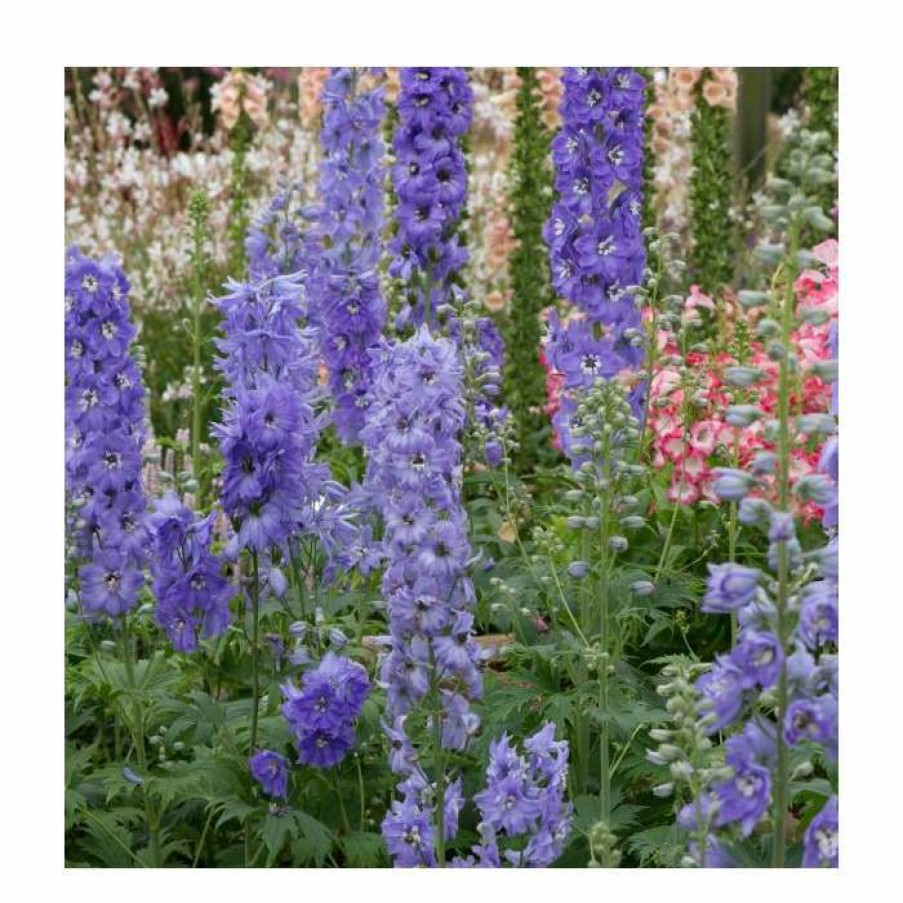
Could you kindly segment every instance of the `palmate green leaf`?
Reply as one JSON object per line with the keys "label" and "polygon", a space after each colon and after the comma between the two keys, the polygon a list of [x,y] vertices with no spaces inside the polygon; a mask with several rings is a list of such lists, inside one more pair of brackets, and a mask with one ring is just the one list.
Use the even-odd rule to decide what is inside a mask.
{"label": "palmate green leaf", "polygon": [[686,850],[683,833],[673,824],[657,826],[632,834],[627,841],[626,846],[639,860],[640,866],[677,867]]}
{"label": "palmate green leaf", "polygon": [[174,802],[195,799],[206,800],[209,796],[210,786],[204,767],[196,762],[180,762],[170,764],[166,770],[158,770],[146,778],[145,785],[148,793],[158,798],[163,806],[167,807]]}
{"label": "palmate green leaf", "polygon": [[353,867],[375,867],[386,860],[386,850],[384,841],[381,834],[370,832],[353,832],[341,838],[341,846],[344,853],[347,865]]}
{"label": "palmate green leaf", "polygon": [[300,858],[302,862],[312,862],[318,866],[322,866],[332,849],[334,842],[334,835],[328,827],[307,813],[297,810],[294,815],[302,836],[293,845],[293,853]]}
{"label": "palmate green leaf", "polygon": [[621,803],[612,809],[610,820],[610,826],[614,832],[622,832],[638,823],[640,813],[646,810],[646,806],[625,803]]}
{"label": "palmate green leaf", "polygon": [[219,829],[233,820],[238,822],[238,824],[243,826],[250,817],[258,811],[257,807],[251,805],[240,799],[235,798],[227,800],[219,804],[220,815],[215,824],[215,828]]}
{"label": "palmate green leaf", "polygon": [[261,833],[268,852],[268,863],[272,865],[288,841],[297,838],[299,833],[299,825],[293,813],[282,815],[268,814],[265,819],[261,828]]}

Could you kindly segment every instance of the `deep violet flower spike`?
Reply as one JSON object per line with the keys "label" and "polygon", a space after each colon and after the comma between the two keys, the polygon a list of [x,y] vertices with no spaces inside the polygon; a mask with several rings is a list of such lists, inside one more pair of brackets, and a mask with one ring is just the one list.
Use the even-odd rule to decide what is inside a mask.
{"label": "deep violet flower spike", "polygon": [[[562,402],[553,422],[567,452],[570,417],[574,414],[573,393],[591,384],[598,377],[609,379],[626,370],[637,371],[643,359],[641,317],[632,288],[642,282],[645,258],[642,230],[644,80],[632,69],[565,68],[563,77],[562,128],[551,143],[558,197],[543,233],[549,249],[552,281],[555,291],[572,304],[583,317],[563,324],[554,315],[550,320],[545,353],[551,367],[563,378]],[[641,417],[642,387],[630,398],[637,418]]]}
{"label": "deep violet flower spike", "polygon": [[224,459],[222,505],[236,529],[235,546],[260,552],[281,546],[306,523],[315,519],[313,510],[327,489],[328,467],[313,460],[323,420],[315,409],[321,393],[316,382],[317,362],[310,333],[297,325],[302,313],[304,290],[302,278],[298,274],[246,283],[228,283],[230,293],[218,301],[224,316],[225,337],[217,343],[221,353],[216,364],[227,380],[222,423],[213,426]]}
{"label": "deep violet flower spike", "polygon": [[465,203],[467,174],[461,142],[470,125],[473,96],[464,68],[432,67],[402,68],[397,104],[398,120],[393,145],[395,161],[392,170],[392,182],[397,201],[395,216],[399,230],[390,245],[393,258],[388,272],[406,286],[405,304],[396,321],[396,328],[434,324],[438,309],[451,301],[451,283],[467,262],[467,252],[455,232]]}
{"label": "deep violet flower spike", "polygon": [[67,525],[72,555],[86,563],[79,569],[81,603],[87,616],[121,616],[135,606],[142,586],[148,539],[143,520],[146,503],[141,481],[142,451],[145,435],[144,391],[141,376],[128,348],[136,332],[130,321],[128,298],[129,284],[118,262],[111,256],[96,262],[80,254],[77,248],[69,248],[65,259],[65,363],[66,489],[71,512]]}
{"label": "deep violet flower spike", "polygon": [[372,365],[368,349],[377,342],[385,323],[387,308],[381,291],[378,271],[382,250],[384,175],[384,146],[381,137],[385,108],[380,70],[333,68],[322,93],[323,125],[320,138],[324,154],[320,167],[319,185],[321,202],[317,212],[311,281],[312,319],[318,328],[319,347],[327,368],[330,391],[335,402],[334,420],[340,437],[347,442],[355,441],[364,423]]}

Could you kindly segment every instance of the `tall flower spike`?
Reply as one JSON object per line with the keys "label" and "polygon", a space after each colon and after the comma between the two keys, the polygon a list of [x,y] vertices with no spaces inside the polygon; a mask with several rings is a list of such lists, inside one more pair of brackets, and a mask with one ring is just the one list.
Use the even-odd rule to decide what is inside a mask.
{"label": "tall flower spike", "polygon": [[402,69],[397,107],[399,119],[393,144],[395,159],[392,171],[392,182],[397,201],[396,215],[397,233],[390,246],[394,256],[389,269],[390,275],[401,280],[405,287],[404,302],[396,320],[396,328],[433,324],[439,309],[450,302],[452,281],[467,261],[467,252],[455,233],[465,203],[467,174],[460,140],[470,126],[472,95],[465,70],[460,68],[415,67]]}
{"label": "tall flower spike", "polygon": [[317,363],[308,335],[298,327],[303,292],[300,276],[292,275],[243,284],[229,283],[231,293],[220,300],[226,337],[218,342],[222,355],[216,365],[227,378],[227,404],[222,423],[214,427],[225,461],[223,476],[223,508],[237,526],[236,546],[261,551],[280,546],[308,519],[327,486],[328,468],[312,460],[323,419],[314,410],[320,392],[316,384]]}
{"label": "tall flower spike", "polygon": [[[394,803],[381,828],[397,866],[436,865],[444,840],[432,819],[445,819],[447,805],[455,796],[446,779],[443,750],[464,748],[480,721],[469,709],[469,701],[482,694],[482,678],[477,668],[478,648],[473,636],[474,589],[466,573],[470,552],[466,516],[461,503],[462,448],[459,439],[466,417],[462,396],[462,367],[454,341],[433,338],[425,325],[404,343],[385,341],[372,352],[376,368],[368,421],[361,435],[368,458],[365,486],[384,516],[384,551],[388,561],[382,583],[389,618],[391,650],[382,663],[380,677],[387,690],[387,733],[394,750],[389,764],[404,777],[398,786],[403,801]],[[417,763],[415,750],[406,734],[405,714],[418,712],[432,729],[432,753],[436,771],[436,794]]]}
{"label": "tall flower spike", "polygon": [[90,615],[122,616],[136,604],[144,579],[142,571],[146,561],[147,535],[143,520],[146,503],[141,481],[142,455],[145,433],[144,391],[140,375],[128,349],[136,331],[129,320],[128,281],[114,258],[108,257],[96,263],[72,248],[67,252],[65,269],[66,478],[67,493],[74,511],[69,524],[74,556],[86,562],[79,571],[82,607]]}
{"label": "tall flower spike", "polygon": [[[590,387],[598,376],[608,379],[637,369],[643,358],[641,315],[633,292],[643,279],[645,256],[641,222],[644,139],[643,121],[645,98],[643,78],[633,69],[598,70],[583,67],[564,70],[563,127],[551,144],[558,198],[545,229],[554,290],[577,308],[564,322],[553,312],[550,318],[546,354],[551,367],[563,375],[562,394],[554,420],[564,452],[570,453],[569,422],[575,408],[574,392]],[[639,385],[631,397],[635,413],[639,417],[641,392]]]}
{"label": "tall flower spike", "polygon": [[321,139],[324,155],[320,168],[321,205],[317,217],[315,262],[311,282],[312,316],[319,330],[320,349],[328,370],[329,387],[335,402],[334,419],[339,436],[346,442],[355,441],[363,425],[372,365],[368,349],[376,343],[383,329],[387,307],[381,291],[378,272],[382,249],[384,150],[381,134],[385,110],[382,86],[374,83],[380,72],[350,68],[332,69],[322,92],[323,124]]}

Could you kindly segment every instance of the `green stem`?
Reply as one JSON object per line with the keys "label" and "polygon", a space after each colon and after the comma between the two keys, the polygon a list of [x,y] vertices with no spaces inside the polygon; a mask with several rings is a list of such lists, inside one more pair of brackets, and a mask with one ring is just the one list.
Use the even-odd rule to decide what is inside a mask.
{"label": "green stem", "polygon": [[[148,778],[148,767],[145,743],[145,724],[143,707],[136,683],[131,638],[129,633],[127,617],[123,617],[122,626],[123,656],[130,694],[132,698],[134,723],[130,726],[142,779],[145,783]],[[163,866],[163,860],[159,832],[159,817],[147,793],[146,784],[142,784],[142,792],[146,822],[150,839],[151,852],[154,867],[159,868]]]}
{"label": "green stem", "polygon": [[[790,342],[794,319],[795,281],[796,277],[799,223],[794,219],[791,223],[788,255],[785,275],[786,283],[781,320],[782,328],[782,354],[780,364],[778,398],[778,447],[779,467],[778,480],[779,508],[783,513],[790,510],[790,467],[791,445],[789,401],[790,397]],[[778,694],[776,710],[777,727],[776,731],[777,761],[774,786],[773,833],[773,868],[783,868],[785,864],[785,826],[787,805],[788,765],[788,754],[782,728],[788,703],[788,679],[786,656],[782,661],[778,683]],[[786,648],[788,640],[789,552],[786,542],[778,542],[777,634],[781,648]]]}
{"label": "green stem", "polygon": [[437,854],[437,866],[443,869],[445,865],[445,819],[444,815],[445,793],[445,766],[441,740],[441,717],[442,713],[441,696],[438,689],[437,664],[431,648],[430,654],[431,664],[431,680],[435,703],[433,722],[433,740],[437,793],[436,804],[437,826],[436,848]]}
{"label": "green stem", "polygon": [[[256,748],[259,710],[259,565],[257,553],[254,549],[251,553],[252,568],[251,583],[252,613],[252,647],[251,651],[252,671],[251,730],[249,743],[248,760],[252,757]],[[250,826],[246,824],[245,833],[245,859],[246,867],[251,867],[253,861],[250,854]],[[248,764],[248,773],[251,793],[253,794],[254,781]]]}

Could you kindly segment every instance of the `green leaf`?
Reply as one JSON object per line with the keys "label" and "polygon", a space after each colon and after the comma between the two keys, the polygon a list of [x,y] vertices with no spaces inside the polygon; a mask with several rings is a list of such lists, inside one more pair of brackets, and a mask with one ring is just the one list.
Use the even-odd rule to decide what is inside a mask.
{"label": "green leaf", "polygon": [[298,835],[299,826],[292,814],[276,815],[268,814],[264,821],[261,832],[269,854],[269,861],[273,862],[284,847],[287,841],[295,839]]}
{"label": "green leaf", "polygon": [[317,866],[321,866],[332,849],[334,840],[333,835],[328,827],[305,812],[298,811],[294,814],[302,835],[301,842],[294,844],[295,848],[304,858],[314,861]]}
{"label": "green leaf", "polygon": [[352,832],[342,838],[341,845],[345,855],[347,865],[353,867],[372,867],[378,865],[384,858],[383,854],[385,849],[383,838],[380,834],[369,832]]}

